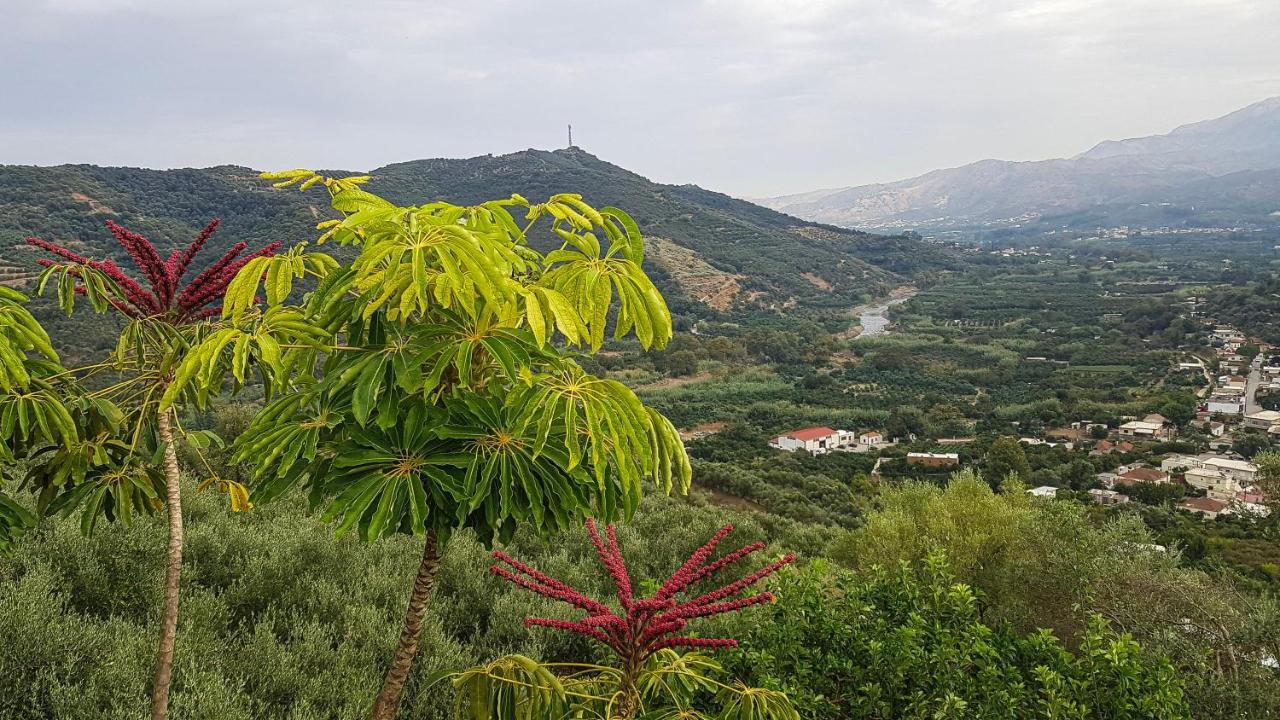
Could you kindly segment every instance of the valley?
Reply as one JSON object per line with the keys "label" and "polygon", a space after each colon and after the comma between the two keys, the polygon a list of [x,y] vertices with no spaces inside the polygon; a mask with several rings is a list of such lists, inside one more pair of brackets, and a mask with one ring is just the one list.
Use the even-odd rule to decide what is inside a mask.
{"label": "valley", "polygon": [[[665,544],[638,540],[640,533],[664,528],[678,540],[729,519],[774,550],[795,552],[856,580],[883,563],[924,563],[944,547],[952,579],[977,589],[983,611],[1010,641],[1047,626],[1071,649],[1088,642],[1096,618],[1123,625],[1144,647],[1143,662],[1169,663],[1196,717],[1234,717],[1238,708],[1274,705],[1277,678],[1259,662],[1277,653],[1271,640],[1254,632],[1279,617],[1280,548],[1268,477],[1280,424],[1262,426],[1280,400],[1276,297],[1277,239],[1270,230],[1069,234],[976,241],[911,233],[880,235],[811,223],[691,186],[658,185],[576,149],[457,160],[418,161],[375,169],[367,187],[397,200],[449,198],[469,203],[515,191],[536,199],[567,188],[589,187],[588,201],[628,208],[644,233],[643,267],[667,300],[674,333],[666,348],[646,350],[635,336],[607,340],[599,353],[574,351],[583,371],[625,387],[673,424],[691,461],[691,492],[669,498],[650,484],[627,533],[629,551],[655,567],[673,561]],[[297,605],[321,635],[284,641],[275,651],[372,677],[367,646],[334,639],[375,609],[393,606],[394,588],[360,568],[379,567],[404,577],[415,563],[410,540],[330,545],[327,525],[305,505],[230,512],[214,490],[191,496],[194,562],[212,567],[222,551],[246,556],[242,572],[201,575],[187,593],[222,613],[194,621],[215,637],[204,650],[236,657],[275,621],[254,607],[260,594]],[[49,235],[87,254],[124,261],[100,228],[103,210],[154,233],[164,253],[213,210],[222,216],[227,235],[209,240],[216,253],[239,241],[267,242],[283,227],[303,238],[332,213],[285,191],[265,189],[242,167],[166,172],[79,167],[0,169],[0,236],[12,286],[33,290],[32,251],[19,246],[24,233]],[[571,642],[515,639],[506,628],[532,607],[463,573],[484,564],[486,535],[470,527],[449,544],[433,631],[458,639],[427,662],[441,670],[473,663],[511,646],[536,656],[596,657]],[[154,522],[139,530],[108,522],[87,539],[70,519],[50,516],[0,569],[12,590],[0,593],[0,608],[65,596],[67,583],[83,585],[88,567],[53,576],[49,559],[82,548],[95,565],[109,563],[111,543],[155,545],[163,538]],[[254,483],[253,461],[224,450],[261,411],[266,379],[255,378],[179,418],[184,431],[211,435],[181,451],[184,483]],[[126,322],[78,311],[69,318],[47,296],[32,305],[67,361],[92,363],[111,351]],[[1134,609],[1152,592],[1164,593],[1162,613],[1224,623],[1223,636],[1184,637]],[[565,555],[521,525],[504,546],[577,569],[589,558],[577,544]],[[270,575],[282,556],[309,557],[289,584],[272,591],[242,589]],[[790,683],[787,692],[822,718],[841,717],[805,685]],[[105,604],[81,594],[72,615],[99,633]],[[432,718],[449,691],[423,687],[411,707]],[[762,680],[774,672],[743,653],[725,660],[737,672]],[[141,601],[118,618],[134,642],[146,634]],[[1249,482],[1213,483],[1214,464],[1252,469]],[[227,696],[227,716],[248,716],[257,688]],[[1251,660],[1230,670],[1202,663],[1203,656],[1231,652]],[[68,665],[52,682],[12,676],[62,692],[77,686]],[[776,449],[787,435],[824,438],[811,451]],[[552,252],[552,235],[533,233],[529,247]],[[49,208],[43,217],[21,211],[15,197]],[[291,691],[315,705],[325,693],[312,686]],[[312,590],[335,576],[359,592],[336,589]],[[751,621],[727,620],[725,627],[750,637]],[[1239,384],[1240,412],[1222,404]],[[323,245],[346,263],[353,248]],[[1043,586],[1072,601],[1066,604],[1037,594]],[[796,613],[793,594],[774,613]],[[34,506],[38,499],[19,489],[16,501]],[[132,663],[129,684],[138,685],[142,666]],[[989,553],[989,566],[971,562],[974,552]],[[1061,568],[1097,567],[1085,576]],[[902,537],[934,538],[915,546]]]}

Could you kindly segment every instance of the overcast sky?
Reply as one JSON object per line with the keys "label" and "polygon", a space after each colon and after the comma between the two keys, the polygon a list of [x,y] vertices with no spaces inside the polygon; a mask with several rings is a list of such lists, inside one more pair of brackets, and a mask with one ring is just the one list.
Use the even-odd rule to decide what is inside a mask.
{"label": "overcast sky", "polygon": [[565,125],[572,122],[577,145],[660,182],[691,183],[747,197],[896,179],[984,158],[1037,159],[1075,154],[1100,140],[1164,132],[1179,124],[1220,115],[1280,92],[1280,0],[596,0],[432,2],[428,0],[0,0],[0,163],[51,164],[70,162],[161,167],[241,164],[266,169],[302,166],[367,170],[386,163],[426,157],[459,157],[565,145]]}

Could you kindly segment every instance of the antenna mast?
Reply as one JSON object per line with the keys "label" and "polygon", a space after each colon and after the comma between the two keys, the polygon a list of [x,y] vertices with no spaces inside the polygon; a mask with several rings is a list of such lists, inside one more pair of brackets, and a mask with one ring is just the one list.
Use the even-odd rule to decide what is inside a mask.
{"label": "antenna mast", "polygon": [[570,123],[568,126],[568,147],[573,148],[574,146],[572,136],[572,126]]}

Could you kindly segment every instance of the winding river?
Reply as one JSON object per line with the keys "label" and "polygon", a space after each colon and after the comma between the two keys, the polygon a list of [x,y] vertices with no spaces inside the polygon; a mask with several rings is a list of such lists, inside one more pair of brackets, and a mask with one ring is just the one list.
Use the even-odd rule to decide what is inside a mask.
{"label": "winding river", "polygon": [[860,338],[878,335],[885,333],[890,323],[887,313],[890,307],[903,303],[912,298],[918,291],[914,288],[904,287],[897,290],[887,298],[876,300],[876,304],[860,306],[854,309],[858,316],[858,324],[862,329],[853,338]]}

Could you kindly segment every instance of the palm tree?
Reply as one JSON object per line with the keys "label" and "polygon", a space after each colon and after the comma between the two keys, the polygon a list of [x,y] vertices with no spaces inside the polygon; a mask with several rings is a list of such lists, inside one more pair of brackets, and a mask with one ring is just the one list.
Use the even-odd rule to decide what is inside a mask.
{"label": "palm tree", "polygon": [[[576,362],[574,349],[597,352],[611,323],[615,338],[633,334],[644,347],[663,347],[672,335],[671,318],[662,297],[642,270],[643,242],[634,221],[617,208],[594,209],[576,195],[562,194],[536,205],[519,196],[468,207],[439,202],[402,208],[362,189],[366,178],[330,179],[302,170],[266,176],[284,185],[324,186],[343,218],[323,223],[321,240],[356,246],[358,254],[347,267],[300,252],[254,261],[231,284],[223,312],[224,326],[187,357],[165,398],[178,397],[187,378],[215,379],[233,368],[259,363],[274,396],[235,444],[237,460],[254,464],[253,502],[270,502],[301,486],[323,501],[339,535],[353,531],[366,541],[403,533],[425,537],[397,647],[369,715],[376,720],[393,718],[415,655],[421,626],[439,565],[440,549],[458,529],[471,528],[485,541],[509,538],[521,522],[548,534],[578,526],[585,516],[627,517],[635,510],[646,478],[665,491],[688,489],[689,463],[673,426],[618,382],[591,376]],[[271,314],[290,311],[299,321],[288,328],[325,336],[318,342],[275,341]],[[300,305],[287,305],[295,278],[317,277],[317,284]],[[545,255],[528,245],[535,232],[560,244]],[[267,352],[238,356],[242,338],[251,338]],[[267,309],[252,308],[252,299],[265,282]],[[524,211],[518,224],[511,208]]]}

